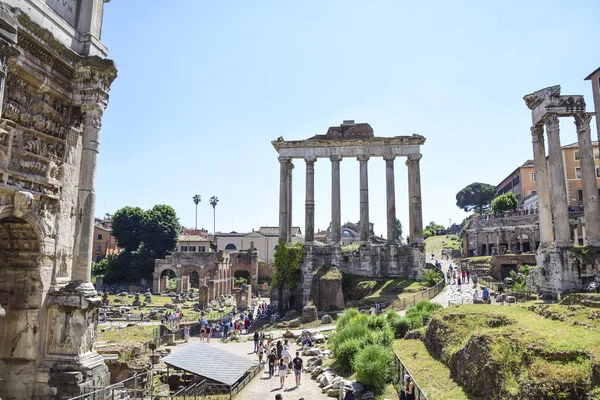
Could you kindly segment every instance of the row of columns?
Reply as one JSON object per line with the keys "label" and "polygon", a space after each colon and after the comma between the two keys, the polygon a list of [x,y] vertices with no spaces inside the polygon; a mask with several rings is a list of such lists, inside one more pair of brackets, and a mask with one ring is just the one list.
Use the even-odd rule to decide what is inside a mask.
{"label": "row of columns", "polygon": [[[422,209],[419,161],[422,155],[407,155],[409,195],[409,234],[413,242],[422,242]],[[292,175],[293,165],[290,157],[279,157],[280,165],[279,230],[280,238],[284,238],[287,242],[291,242],[292,230]],[[332,166],[331,232],[332,242],[338,244],[341,240],[341,197],[340,164],[343,157],[339,155],[329,156]],[[360,228],[361,242],[368,242],[370,238],[369,204],[368,183],[368,155],[358,155],[360,186]],[[396,242],[396,220],[394,170],[395,155],[383,156],[386,164],[387,237],[388,244]],[[305,157],[306,169],[305,237],[305,242],[310,243],[314,241],[314,164],[317,160],[316,156]]]}
{"label": "row of columns", "polygon": [[[539,210],[540,232],[540,243],[547,244],[554,241],[558,246],[566,246],[572,244],[568,212],[568,202],[560,136],[559,120],[557,115],[551,113],[544,116],[542,122],[531,127]],[[591,138],[590,125],[592,114],[582,112],[574,114],[579,148],[583,199],[588,241],[590,245],[596,246],[600,245],[600,205],[598,201],[598,186]],[[546,154],[544,140],[544,126],[548,137],[548,166],[546,160]],[[552,228],[554,221],[554,232]]]}
{"label": "row of columns", "polygon": [[[485,244],[486,254],[489,255],[492,253],[492,243],[493,243],[497,252],[500,247],[500,238],[501,232],[495,232],[493,233],[483,233],[485,240]],[[536,251],[536,243],[535,238],[534,231],[530,230],[525,231],[518,231],[518,243],[519,247],[518,250],[522,252],[524,247],[523,246],[523,234],[527,235],[531,251]],[[506,239],[508,249],[512,249],[512,241],[510,235],[506,235]],[[494,239],[490,239],[490,235],[494,235]],[[478,243],[480,242],[477,240],[475,241]]]}

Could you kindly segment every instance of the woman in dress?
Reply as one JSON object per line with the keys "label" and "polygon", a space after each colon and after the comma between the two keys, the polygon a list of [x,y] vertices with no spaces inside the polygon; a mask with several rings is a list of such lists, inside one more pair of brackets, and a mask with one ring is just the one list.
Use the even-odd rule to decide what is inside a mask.
{"label": "woman in dress", "polygon": [[414,388],[414,384],[410,376],[405,374],[404,379],[404,384],[402,389],[405,395],[406,400],[415,400]]}
{"label": "woman in dress", "polygon": [[287,370],[287,365],[285,364],[283,359],[280,359],[280,363],[278,367],[278,371],[280,379],[280,383],[282,389],[283,388],[285,381]]}

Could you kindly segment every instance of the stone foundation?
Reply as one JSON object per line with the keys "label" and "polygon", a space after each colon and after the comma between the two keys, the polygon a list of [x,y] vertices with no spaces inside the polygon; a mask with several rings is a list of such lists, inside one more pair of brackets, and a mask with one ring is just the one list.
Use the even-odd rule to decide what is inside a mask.
{"label": "stone foundation", "polygon": [[600,273],[600,247],[572,247],[574,246],[560,247],[553,244],[539,249],[536,256],[538,266],[530,271],[530,275],[527,279],[528,286],[537,290],[542,294],[553,298],[560,297],[562,294],[585,289],[590,283],[594,281],[596,274]]}
{"label": "stone foundation", "polygon": [[356,250],[349,252],[342,252],[341,246],[322,246],[304,245],[304,256],[302,268],[304,281],[303,286],[303,300],[305,305],[309,300],[314,271],[324,264],[336,266],[344,273],[354,275],[373,277],[401,277],[409,279],[419,279],[425,266],[425,250],[424,243],[418,243],[411,245],[400,246],[393,244],[380,245],[363,244]]}

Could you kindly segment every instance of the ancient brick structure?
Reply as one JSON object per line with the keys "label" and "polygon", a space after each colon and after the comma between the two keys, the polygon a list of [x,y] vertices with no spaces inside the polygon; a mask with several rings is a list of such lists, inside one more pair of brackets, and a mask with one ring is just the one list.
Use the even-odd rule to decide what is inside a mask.
{"label": "ancient brick structure", "polygon": [[[279,154],[280,170],[279,237],[291,242],[292,210],[292,173],[294,166],[291,159],[304,159],[306,167],[305,247],[303,271],[303,302],[308,303],[314,269],[325,263],[338,266],[346,273],[354,273],[367,276],[399,276],[416,279],[425,265],[424,242],[422,236],[422,213],[420,171],[420,145],[424,144],[425,138],[419,135],[388,137],[375,137],[370,124],[345,121],[338,127],[330,127],[326,135],[318,135],[306,140],[286,141],[281,137],[271,143]],[[341,224],[340,201],[340,163],[344,157],[356,157],[360,163],[359,177],[360,181],[360,224],[361,246],[354,257],[342,256],[340,241]],[[314,169],[317,158],[328,158],[332,163],[332,243],[326,247],[314,246]],[[368,169],[368,162],[371,157],[382,157],[386,162],[387,240],[386,245],[375,245],[370,239]],[[409,233],[411,240],[410,246],[397,246],[396,241],[396,205],[394,181],[394,161],[397,156],[405,156],[408,174],[409,194]]]}
{"label": "ancient brick structure", "polygon": [[190,276],[193,272],[198,274],[201,293],[207,292],[207,302],[212,300],[221,295],[231,294],[234,284],[234,275],[236,271],[241,270],[249,271],[251,285],[257,285],[258,273],[258,252],[253,250],[233,252],[226,251],[193,253],[187,252],[176,252],[162,260],[156,260],[153,276],[153,292],[157,293],[165,291],[167,287],[167,281],[170,275],[176,277],[176,293],[181,293],[191,289]]}
{"label": "ancient brick structure", "polygon": [[4,400],[30,398],[68,398],[82,393],[85,387],[99,386],[108,381],[108,371],[101,357],[92,348],[100,300],[90,281],[95,199],[95,181],[102,115],[108,103],[108,92],[117,72],[114,63],[106,58],[107,50],[100,40],[104,0],[7,0],[0,3],[0,96],[2,115],[0,122],[0,274],[0,303],[6,310],[6,317],[0,320],[0,395]]}

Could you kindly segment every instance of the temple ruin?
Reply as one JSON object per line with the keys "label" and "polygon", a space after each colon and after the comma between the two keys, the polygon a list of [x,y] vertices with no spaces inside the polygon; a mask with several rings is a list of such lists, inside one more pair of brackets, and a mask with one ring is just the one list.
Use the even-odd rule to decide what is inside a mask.
{"label": "temple ruin", "polygon": [[117,72],[114,63],[106,58],[108,50],[100,41],[104,0],[7,0],[0,3],[0,98],[2,109],[0,124],[0,270],[0,303],[7,313],[0,321],[0,398],[5,399],[64,399],[83,393],[86,387],[100,386],[110,379],[102,357],[92,349],[100,300],[91,282],[92,236],[94,227],[95,185],[102,116],[108,102],[108,92]]}
{"label": "temple ruin", "polygon": [[[305,237],[303,269],[303,304],[308,302],[314,270],[323,264],[336,265],[345,273],[367,276],[394,276],[417,279],[425,265],[424,243],[422,235],[422,212],[420,170],[419,164],[421,158],[420,147],[426,140],[420,135],[388,137],[376,137],[370,124],[345,121],[340,126],[330,127],[325,135],[317,135],[306,140],[286,141],[281,137],[271,143],[279,154],[280,170],[279,218],[279,237],[291,242],[292,210],[292,187],[293,159],[304,159],[306,166]],[[356,157],[360,164],[359,170],[360,188],[360,225],[361,243],[359,249],[353,254],[343,256],[340,244],[341,230],[340,164],[344,157]],[[370,240],[368,169],[368,162],[371,157],[382,157],[386,162],[387,243],[383,245],[373,244]],[[319,246],[314,244],[314,180],[315,162],[320,158],[330,159],[332,166],[332,192],[331,213],[332,243],[326,246]],[[409,226],[410,244],[402,246],[396,243],[396,204],[394,180],[394,159],[399,156],[406,157],[409,191]]]}
{"label": "temple ruin", "polygon": [[[561,86],[552,86],[524,96],[527,107],[532,111],[532,124],[531,128],[539,209],[539,237],[540,243],[537,253],[537,265],[528,279],[528,285],[552,296],[559,296],[564,292],[582,289],[595,278],[596,274],[600,272],[598,254],[600,250],[600,208],[590,128],[592,113],[586,112],[586,104],[582,95],[561,95]],[[586,247],[573,246],[578,231],[571,229],[560,139],[559,117],[573,117],[576,126],[581,167],[584,213],[583,223],[585,227]],[[544,130],[548,138],[548,157],[547,159],[544,141]]]}

